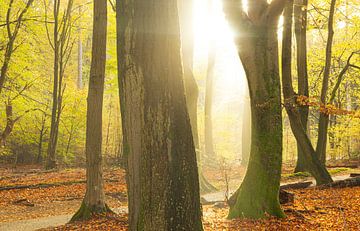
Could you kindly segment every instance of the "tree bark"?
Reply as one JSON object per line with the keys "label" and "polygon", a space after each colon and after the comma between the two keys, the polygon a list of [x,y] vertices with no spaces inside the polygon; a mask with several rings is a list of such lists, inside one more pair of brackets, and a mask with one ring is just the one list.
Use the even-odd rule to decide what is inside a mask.
{"label": "tree bark", "polygon": [[87,180],[86,187],[86,192],[81,207],[71,220],[72,221],[81,220],[90,218],[93,213],[101,213],[110,211],[105,202],[105,197],[103,185],[102,154],[102,117],[103,99],[105,74],[106,52],[107,22],[107,0],[96,0],[94,4],[92,56],[87,104],[87,115],[86,138],[86,176]]}
{"label": "tree bark", "polygon": [[244,217],[247,218],[263,218],[268,214],[279,217],[285,217],[279,203],[279,193],[282,157],[282,124],[281,101],[280,81],[278,60],[277,29],[278,20],[283,8],[284,1],[272,1],[270,5],[265,1],[250,1],[248,7],[248,13],[244,12],[239,1],[223,0],[224,12],[235,31],[236,36],[235,41],[241,61],[244,67],[249,86],[251,113],[251,132],[251,150],[249,162],[246,174],[244,180],[241,184],[235,205],[230,207],[228,218]]}
{"label": "tree bark", "polygon": [[[123,45],[123,50],[118,47],[120,57],[126,57],[119,64],[119,68],[126,67],[120,75],[121,109],[123,118],[124,154],[127,158],[127,179],[129,207],[129,230],[202,230],[200,204],[198,173],[195,148],[185,97],[180,49],[180,32],[176,0],[134,0],[126,2],[118,1],[119,5],[117,13],[126,12],[118,17],[118,31],[120,35],[118,45]],[[127,19],[119,20],[121,16]]]}

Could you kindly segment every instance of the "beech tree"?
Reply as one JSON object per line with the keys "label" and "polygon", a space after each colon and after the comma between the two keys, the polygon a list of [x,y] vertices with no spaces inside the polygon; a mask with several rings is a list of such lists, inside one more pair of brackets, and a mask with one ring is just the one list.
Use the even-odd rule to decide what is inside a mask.
{"label": "beech tree", "polygon": [[72,24],[71,19],[72,10],[74,1],[70,0],[68,1],[63,15],[60,15],[61,9],[61,0],[54,0],[53,9],[53,19],[54,19],[52,31],[52,36],[50,36],[49,22],[47,20],[48,6],[46,1],[44,1],[45,7],[45,24],[48,40],[53,51],[53,81],[52,100],[51,117],[50,134],[47,151],[47,155],[45,167],[47,169],[51,169],[56,168],[57,163],[56,160],[56,155],[58,140],[60,120],[64,105],[63,104],[63,97],[65,89],[64,77],[66,68],[71,54],[73,44],[71,41]]}
{"label": "beech tree", "polygon": [[86,193],[80,208],[72,218],[71,221],[81,220],[90,218],[93,213],[102,213],[110,211],[105,202],[105,195],[103,187],[102,164],[102,114],[103,104],[104,84],[105,74],[106,52],[107,24],[107,0],[96,0],[94,4],[93,29],[92,54],[87,105],[86,141],[86,177],[87,181],[86,186]]}
{"label": "beech tree", "polygon": [[185,98],[180,45],[180,33],[177,4],[177,0],[134,0],[125,2],[118,0],[116,5],[117,10],[118,55],[120,96],[124,138],[124,154],[126,161],[129,213],[129,226],[131,230],[202,230],[198,173],[195,148],[188,111]]}
{"label": "beech tree", "polygon": [[281,209],[278,196],[279,192],[282,158],[282,127],[281,96],[278,57],[278,39],[277,35],[278,21],[283,9],[286,0],[274,0],[269,3],[265,0],[258,0],[248,1],[248,9],[247,14],[243,8],[244,2],[239,0],[223,0],[223,6],[225,14],[230,24],[235,32],[235,41],[238,51],[239,57],[244,67],[249,87],[251,114],[251,148],[249,162],[246,174],[244,179],[236,194],[236,203],[230,206],[229,218],[243,217],[254,218],[261,218],[268,214],[279,217],[283,217],[284,213]]}

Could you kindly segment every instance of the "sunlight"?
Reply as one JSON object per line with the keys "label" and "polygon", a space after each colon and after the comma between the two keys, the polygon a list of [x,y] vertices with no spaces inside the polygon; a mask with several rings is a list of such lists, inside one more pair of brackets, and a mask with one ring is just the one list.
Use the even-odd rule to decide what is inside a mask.
{"label": "sunlight", "polygon": [[[238,136],[237,133],[241,133],[241,119],[243,100],[248,97],[246,77],[242,66],[238,57],[237,51],[233,41],[233,35],[222,10],[221,0],[214,0],[212,6],[205,0],[195,0],[194,5],[194,18],[193,22],[195,42],[194,53],[194,69],[205,71],[204,76],[206,76],[206,67],[208,58],[209,48],[212,43],[215,50],[216,56],[215,67],[213,113],[213,118],[214,134],[222,134],[226,133],[228,137]],[[218,137],[214,136],[214,142],[222,146],[226,143],[227,150],[218,150],[219,154],[227,156],[234,156],[239,149],[234,150],[234,146],[239,146],[239,140],[230,141],[226,139],[218,140]]]}

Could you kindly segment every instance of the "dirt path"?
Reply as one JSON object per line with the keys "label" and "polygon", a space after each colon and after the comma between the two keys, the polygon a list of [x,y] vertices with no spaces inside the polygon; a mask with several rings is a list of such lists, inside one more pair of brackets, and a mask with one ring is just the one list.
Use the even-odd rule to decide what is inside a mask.
{"label": "dirt path", "polygon": [[[67,215],[53,216],[40,218],[36,219],[24,220],[19,221],[11,222],[0,223],[0,230],[3,231],[31,231],[39,229],[62,225],[66,224],[71,218],[73,214],[69,214]],[[120,213],[127,213],[127,207],[121,207],[119,208],[113,209],[113,211],[119,214]]]}

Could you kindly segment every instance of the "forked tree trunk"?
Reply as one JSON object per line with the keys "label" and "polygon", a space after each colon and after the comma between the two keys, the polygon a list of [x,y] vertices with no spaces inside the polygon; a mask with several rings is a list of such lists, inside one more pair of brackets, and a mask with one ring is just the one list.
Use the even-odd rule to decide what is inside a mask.
{"label": "forked tree trunk", "polygon": [[105,74],[106,52],[107,16],[107,0],[96,0],[94,4],[93,35],[92,56],[87,104],[87,116],[86,139],[86,174],[87,180],[85,197],[79,210],[73,217],[71,221],[81,220],[90,218],[93,213],[102,213],[110,211],[105,202],[105,198],[103,182],[102,159],[102,117],[103,99]]}
{"label": "forked tree trunk", "polygon": [[[121,110],[123,114],[124,154],[127,158],[127,177],[129,212],[129,230],[202,230],[200,204],[198,173],[195,149],[190,122],[185,99],[183,78],[180,49],[180,33],[176,0],[135,0],[126,2],[120,1],[117,9],[118,17],[118,45],[123,45],[123,49],[117,48],[120,56],[126,59],[119,62],[119,68],[125,67],[119,76],[121,96]],[[125,19],[120,19],[121,15]]]}
{"label": "forked tree trunk", "polygon": [[301,120],[301,115],[296,101],[297,97],[295,93],[292,85],[291,66],[291,47],[292,27],[292,23],[293,1],[289,1],[285,9],[284,16],[284,27],[283,31],[282,52],[282,83],[284,99],[284,103],[289,119],[291,128],[294,135],[302,151],[303,156],[306,163],[306,169],[313,175],[316,180],[317,185],[325,184],[332,182],[331,176],[326,169],[324,164],[321,163],[317,157],[314,149],[308,136],[307,135]]}
{"label": "forked tree trunk", "polygon": [[246,174],[243,182],[238,190],[238,195],[235,205],[230,207],[229,218],[234,218],[238,217],[247,218],[263,218],[268,214],[279,217],[284,217],[284,213],[281,209],[278,197],[279,193],[282,157],[282,123],[281,100],[280,81],[278,61],[278,51],[277,26],[279,17],[282,11],[284,2],[274,1],[270,4],[265,1],[259,1],[249,2],[247,15],[242,9],[237,1],[224,0],[224,11],[229,21],[233,26],[237,34],[242,35],[236,37],[235,40],[240,58],[244,67],[249,86],[251,113],[251,150],[249,162]]}

